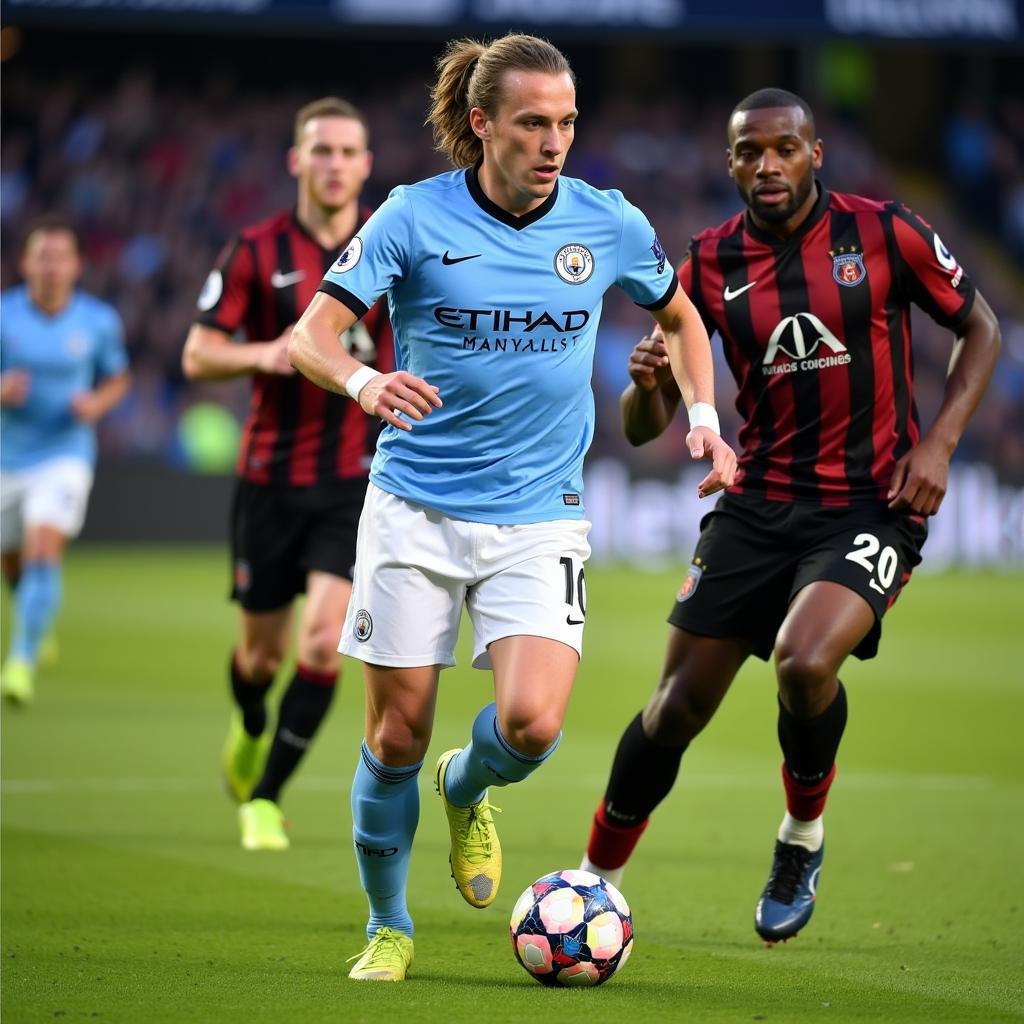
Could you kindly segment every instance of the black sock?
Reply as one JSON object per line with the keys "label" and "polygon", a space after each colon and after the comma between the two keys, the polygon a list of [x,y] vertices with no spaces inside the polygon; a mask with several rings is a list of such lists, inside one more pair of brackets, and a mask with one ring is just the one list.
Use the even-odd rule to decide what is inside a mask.
{"label": "black sock", "polygon": [[233,653],[230,666],[231,691],[236,704],[241,711],[245,731],[252,737],[259,737],[266,728],[267,717],[264,699],[273,682],[273,678],[258,682],[252,681],[243,675],[238,665],[237,654]]}
{"label": "black sock", "polygon": [[812,719],[800,719],[787,710],[779,698],[778,736],[788,773],[800,785],[812,785],[823,780],[832,769],[847,720],[847,701],[845,688],[839,681],[837,695],[825,711]]}
{"label": "black sock", "polygon": [[626,728],[617,748],[604,801],[604,812],[608,825],[626,827],[634,826],[646,820],[657,806],[670,792],[678,774],[681,758],[689,744],[672,748],[658,745],[646,736],[642,726],[642,714],[638,714]]}
{"label": "black sock", "polygon": [[336,674],[314,672],[299,665],[281,701],[277,727],[262,778],[253,790],[252,798],[267,799],[277,803],[281,789],[294,772],[327,714],[335,693]]}

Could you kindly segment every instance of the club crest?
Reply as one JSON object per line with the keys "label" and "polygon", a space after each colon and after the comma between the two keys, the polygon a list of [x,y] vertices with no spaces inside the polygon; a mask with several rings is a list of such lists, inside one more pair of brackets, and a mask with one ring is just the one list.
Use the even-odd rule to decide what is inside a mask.
{"label": "club crest", "polygon": [[365,609],[359,609],[356,614],[353,626],[353,634],[357,641],[364,642],[369,639],[372,634],[373,628],[373,623],[370,613]]}
{"label": "club crest", "polygon": [[861,283],[866,278],[866,270],[863,253],[858,251],[856,246],[842,247],[837,251],[832,249],[829,253],[833,260],[833,278],[839,284],[846,287],[853,287]]}
{"label": "club crest", "polygon": [[560,248],[554,257],[554,269],[560,279],[569,284],[576,285],[582,284],[589,280],[594,271],[595,263],[592,252],[584,245],[577,243],[570,243]]}
{"label": "club crest", "polygon": [[682,583],[676,596],[677,603],[682,603],[692,597],[698,586],[704,571],[704,567],[698,558],[688,568],[687,573]]}

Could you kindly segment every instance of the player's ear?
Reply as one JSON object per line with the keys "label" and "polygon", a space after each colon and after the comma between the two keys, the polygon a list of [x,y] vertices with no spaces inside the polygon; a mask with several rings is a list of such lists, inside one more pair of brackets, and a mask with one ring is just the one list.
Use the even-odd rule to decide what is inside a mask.
{"label": "player's ear", "polygon": [[470,125],[475,135],[483,141],[490,141],[491,137],[491,128],[490,121],[486,113],[480,107],[472,107],[469,113],[469,117]]}
{"label": "player's ear", "polygon": [[820,138],[815,140],[812,146],[812,168],[816,171],[821,169],[823,162],[823,143]]}
{"label": "player's ear", "polygon": [[299,177],[299,153],[297,148],[293,146],[288,149],[286,162],[289,174],[293,177]]}
{"label": "player's ear", "polygon": [[726,156],[728,172],[730,177],[734,177],[733,166],[733,156],[731,146],[726,148]]}

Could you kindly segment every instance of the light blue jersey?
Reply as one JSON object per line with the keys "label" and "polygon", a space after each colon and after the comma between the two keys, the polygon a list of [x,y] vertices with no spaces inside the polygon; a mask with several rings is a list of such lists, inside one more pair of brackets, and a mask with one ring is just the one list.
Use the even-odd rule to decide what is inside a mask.
{"label": "light blue jersey", "polygon": [[0,373],[21,369],[29,376],[27,400],[21,407],[4,406],[0,415],[0,468],[8,471],[25,469],[56,457],[75,457],[93,466],[96,447],[94,427],[77,421],[70,410],[73,396],[94,388],[101,379],[125,371],[128,364],[120,318],[111,306],[85,293],[76,290],[66,306],[53,317],[32,303],[26,286],[18,286],[0,294]]}
{"label": "light blue jersey", "polygon": [[371,470],[371,480],[385,491],[460,519],[497,525],[583,518],[582,462],[595,430],[591,378],[595,341],[605,292],[616,283],[637,303],[653,311],[669,303],[678,280],[647,219],[617,191],[602,192],[577,179],[561,178],[553,194],[539,207],[518,219],[488,200],[471,168],[395,189],[325,276],[321,288],[361,317],[380,295],[387,292],[395,336],[396,366],[437,385],[444,404],[407,432],[385,425]]}

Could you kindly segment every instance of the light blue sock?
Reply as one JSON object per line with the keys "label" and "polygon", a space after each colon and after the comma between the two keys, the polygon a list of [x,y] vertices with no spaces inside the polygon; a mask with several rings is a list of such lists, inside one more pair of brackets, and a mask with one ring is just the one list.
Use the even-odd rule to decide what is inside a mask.
{"label": "light blue sock", "polygon": [[61,603],[62,591],[61,568],[59,562],[35,561],[25,564],[15,592],[15,623],[11,645],[11,655],[36,665],[39,646],[51,627]]}
{"label": "light blue sock", "polygon": [[502,734],[498,724],[495,704],[491,703],[478,714],[473,725],[471,743],[451,760],[447,768],[444,781],[445,793],[450,802],[458,806],[467,807],[480,801],[489,786],[503,786],[524,780],[552,754],[560,742],[561,733],[547,750],[538,756],[532,757],[515,750]]}
{"label": "light blue sock", "polygon": [[375,757],[364,742],[353,782],[351,797],[355,851],[362,886],[367,895],[370,913],[366,936],[371,939],[379,927],[386,926],[412,937],[413,923],[406,904],[406,886],[411,848],[419,817],[419,794],[417,777],[423,762],[397,768],[386,766]]}

